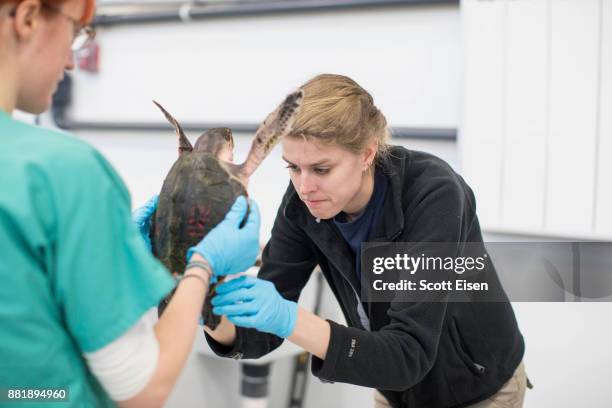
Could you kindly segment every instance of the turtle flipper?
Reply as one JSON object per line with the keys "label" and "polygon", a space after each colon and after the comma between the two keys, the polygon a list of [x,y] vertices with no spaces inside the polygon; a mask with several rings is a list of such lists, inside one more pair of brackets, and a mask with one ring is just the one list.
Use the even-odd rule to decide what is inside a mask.
{"label": "turtle flipper", "polygon": [[160,109],[167,119],[173,126],[179,139],[179,146],[178,150],[180,156],[184,153],[193,151],[193,148],[191,144],[183,130],[178,121],[157,102],[153,100],[153,103]]}
{"label": "turtle flipper", "polygon": [[253,173],[281,138],[289,133],[294,123],[300,108],[304,94],[303,90],[300,89],[288,95],[285,99],[273,112],[268,115],[264,121],[259,127],[254,137],[252,145],[246,160],[241,166],[241,178],[247,180]]}

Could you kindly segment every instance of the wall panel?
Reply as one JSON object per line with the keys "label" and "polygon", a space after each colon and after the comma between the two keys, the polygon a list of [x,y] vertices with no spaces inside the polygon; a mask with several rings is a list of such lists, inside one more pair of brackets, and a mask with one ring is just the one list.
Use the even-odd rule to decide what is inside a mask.
{"label": "wall panel", "polygon": [[505,1],[483,2],[475,0],[465,0],[461,2],[464,46],[464,87],[465,91],[463,117],[460,134],[461,172],[476,194],[478,214],[483,225],[490,227],[498,225],[500,217],[503,134],[504,108],[504,45]]}
{"label": "wall panel", "polygon": [[501,223],[518,229],[533,230],[541,229],[543,225],[545,192],[546,153],[548,102],[548,20],[549,0],[519,0],[507,2],[506,45],[506,80],[505,107],[506,111],[501,206]]}
{"label": "wall panel", "polygon": [[556,0],[551,2],[551,39],[550,110],[546,206],[545,228],[554,233],[558,232],[570,235],[582,235],[592,233],[595,186],[595,157],[597,130],[599,31],[599,18],[600,0]]}
{"label": "wall panel", "polygon": [[602,38],[601,49],[602,53],[601,64],[600,111],[599,110],[600,120],[598,152],[598,169],[597,178],[598,184],[595,223],[595,231],[599,234],[612,238],[612,0],[603,0],[602,21]]}

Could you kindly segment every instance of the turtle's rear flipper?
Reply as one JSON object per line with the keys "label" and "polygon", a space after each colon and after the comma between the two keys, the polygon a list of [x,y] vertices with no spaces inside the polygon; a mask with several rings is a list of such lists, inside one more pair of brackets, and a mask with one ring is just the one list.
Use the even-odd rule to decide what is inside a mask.
{"label": "turtle's rear flipper", "polygon": [[205,325],[213,330],[217,328],[221,321],[221,316],[214,314],[212,310],[211,300],[215,296],[216,292],[216,286],[221,283],[225,280],[225,276],[219,276],[217,282],[209,286],[209,290],[204,303],[202,310],[202,316]]}

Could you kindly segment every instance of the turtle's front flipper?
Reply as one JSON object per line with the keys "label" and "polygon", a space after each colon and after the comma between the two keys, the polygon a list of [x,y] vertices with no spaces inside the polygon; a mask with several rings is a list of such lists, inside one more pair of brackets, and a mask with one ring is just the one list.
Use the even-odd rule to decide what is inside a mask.
{"label": "turtle's front flipper", "polygon": [[153,102],[162,112],[165,116],[168,121],[172,124],[178,137],[179,141],[179,149],[178,147],[179,156],[184,153],[193,151],[193,148],[191,144],[183,130],[178,121],[157,102],[153,100]]}
{"label": "turtle's front flipper", "polygon": [[282,103],[265,119],[256,132],[252,145],[245,162],[241,165],[240,178],[248,180],[256,169],[282,137],[289,134],[300,108],[303,97],[303,92],[301,89],[288,95]]}

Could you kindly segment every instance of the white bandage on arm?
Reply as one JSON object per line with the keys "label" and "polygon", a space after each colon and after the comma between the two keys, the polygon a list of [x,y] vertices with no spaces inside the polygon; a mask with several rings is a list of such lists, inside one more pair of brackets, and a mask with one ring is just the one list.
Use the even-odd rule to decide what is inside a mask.
{"label": "white bandage on arm", "polygon": [[154,374],[159,356],[159,344],[154,331],[152,318],[146,314],[132,327],[112,342],[97,351],[89,353],[83,353],[89,367],[113,401],[124,401],[133,397],[143,390]]}

